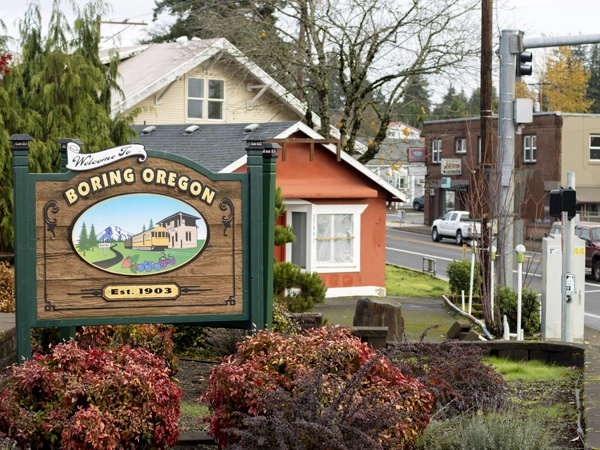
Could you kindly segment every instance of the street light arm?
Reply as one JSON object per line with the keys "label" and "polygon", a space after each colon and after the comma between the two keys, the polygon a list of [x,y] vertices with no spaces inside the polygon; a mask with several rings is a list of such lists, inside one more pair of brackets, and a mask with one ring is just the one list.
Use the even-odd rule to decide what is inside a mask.
{"label": "street light arm", "polygon": [[529,37],[523,36],[522,41],[523,46],[525,49],[538,48],[542,48],[560,46],[580,45],[585,44],[600,43],[600,34],[592,34],[588,35],[576,35],[560,36],[538,37]]}

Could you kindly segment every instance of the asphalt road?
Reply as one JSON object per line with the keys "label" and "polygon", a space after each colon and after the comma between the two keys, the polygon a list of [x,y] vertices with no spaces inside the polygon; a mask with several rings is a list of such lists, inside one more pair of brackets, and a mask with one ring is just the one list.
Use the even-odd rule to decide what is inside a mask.
{"label": "asphalt road", "polygon": [[[386,261],[389,263],[417,270],[428,269],[427,261],[423,258],[430,258],[435,260],[435,266],[436,276],[447,280],[446,271],[448,264],[455,260],[471,259],[470,249],[456,246],[452,240],[445,239],[438,243],[432,241],[429,235],[421,234],[410,231],[410,224],[423,224],[423,214],[406,211],[404,221],[405,227],[401,229],[388,228],[386,235]],[[600,284],[592,279],[588,272],[585,282],[585,326],[600,331]],[[542,256],[541,252],[527,252],[525,262],[523,266],[523,286],[530,287],[541,294],[542,290]],[[394,214],[388,214],[388,221],[396,221],[398,217]],[[517,285],[517,275],[515,270],[515,278],[514,285]]]}

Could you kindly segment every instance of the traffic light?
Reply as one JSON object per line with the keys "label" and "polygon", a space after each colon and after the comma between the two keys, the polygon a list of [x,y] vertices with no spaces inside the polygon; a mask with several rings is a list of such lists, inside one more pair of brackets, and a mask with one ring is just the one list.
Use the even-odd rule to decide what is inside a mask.
{"label": "traffic light", "polygon": [[532,52],[523,52],[517,55],[516,68],[516,77],[519,82],[520,77],[526,75],[532,75],[533,70],[531,65],[532,59]]}

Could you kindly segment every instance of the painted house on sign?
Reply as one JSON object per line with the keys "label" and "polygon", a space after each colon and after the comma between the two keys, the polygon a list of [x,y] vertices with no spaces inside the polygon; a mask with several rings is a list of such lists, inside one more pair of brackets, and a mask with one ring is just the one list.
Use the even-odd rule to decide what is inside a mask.
{"label": "painted house on sign", "polygon": [[[276,183],[281,189],[287,208],[286,216],[278,218],[280,223],[293,225],[297,241],[282,248],[274,248],[277,260],[294,262],[308,271],[320,274],[328,288],[328,296],[366,295],[385,296],[385,210],[392,202],[407,201],[404,193],[337,148],[335,142],[328,140],[303,123],[307,113],[305,105],[287,91],[265,72],[246,58],[225,39],[182,43],[153,44],[123,51],[120,71],[125,99],[115,98],[113,112],[130,111],[138,107],[147,107],[136,119],[137,141],[150,150],[164,151],[185,157],[216,173],[245,172],[247,163],[244,139],[258,135],[281,146],[276,167]],[[339,137],[338,129],[332,127],[331,134],[335,138]],[[312,113],[313,122],[318,126],[320,118]]]}
{"label": "painted house on sign", "polygon": [[180,211],[157,222],[158,226],[166,228],[169,238],[169,248],[196,248],[198,241],[198,228],[197,221],[201,218]]}

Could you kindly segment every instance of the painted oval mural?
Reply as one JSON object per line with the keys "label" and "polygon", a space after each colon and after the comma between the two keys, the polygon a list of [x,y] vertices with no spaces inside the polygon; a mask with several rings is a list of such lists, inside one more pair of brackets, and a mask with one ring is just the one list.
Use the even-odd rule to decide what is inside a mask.
{"label": "painted oval mural", "polygon": [[115,274],[139,276],[155,275],[179,268],[194,260],[207,245],[209,238],[209,230],[203,215],[187,203],[171,197],[154,194],[144,194],[140,193],[119,196],[101,201],[84,210],[74,222],[71,234],[71,242],[75,250],[84,261],[97,268]]}

